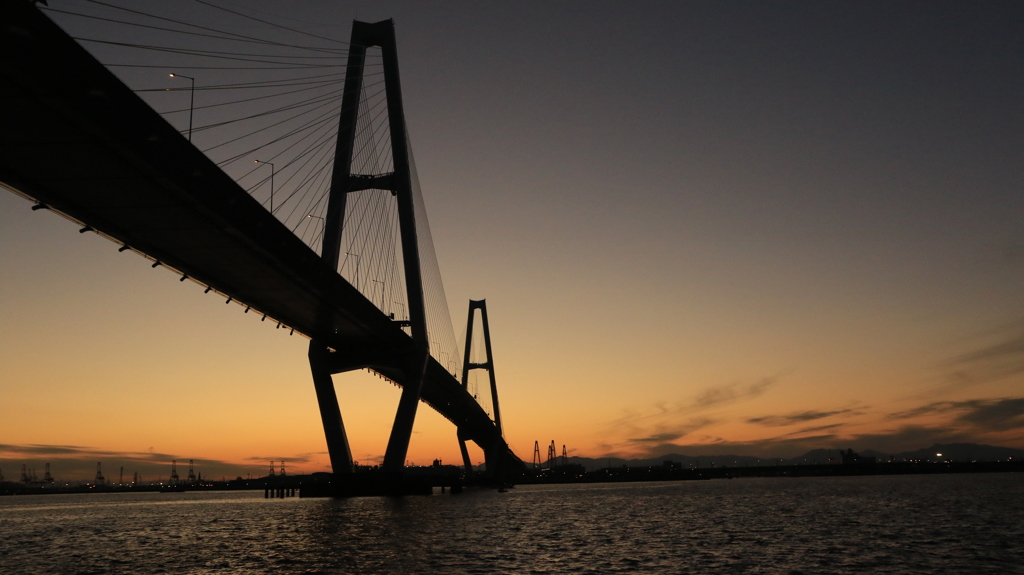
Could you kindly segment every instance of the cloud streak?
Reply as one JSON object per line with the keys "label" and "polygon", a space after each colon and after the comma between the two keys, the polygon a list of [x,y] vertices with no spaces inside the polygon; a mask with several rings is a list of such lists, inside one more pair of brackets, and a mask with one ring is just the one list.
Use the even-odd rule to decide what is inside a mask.
{"label": "cloud streak", "polygon": [[756,417],[747,419],[746,422],[772,427],[781,427],[811,421],[822,419],[838,415],[854,413],[854,409],[839,409],[841,410],[823,411],[810,410],[792,413],[787,415],[775,415]]}
{"label": "cloud streak", "polygon": [[144,461],[169,461],[177,459],[183,459],[183,457],[170,454],[157,453],[152,451],[142,452],[127,452],[103,450],[86,446],[27,444],[22,445],[8,444],[0,444],[0,454],[9,457],[13,455],[31,456],[32,457],[49,455],[86,457],[91,458],[113,458]]}
{"label": "cloud streak", "polygon": [[893,413],[888,416],[893,419],[911,419],[924,416],[957,414],[951,421],[986,431],[1005,431],[1015,429],[1024,429],[1024,398],[1000,398],[996,399],[984,399],[934,402],[908,410]]}
{"label": "cloud streak", "polygon": [[[54,475],[60,479],[74,481],[94,478],[96,471],[96,463],[101,463],[108,478],[112,480],[115,472],[122,468],[127,475],[138,472],[144,475],[148,481],[161,476],[169,477],[172,461],[177,461],[179,474],[185,474],[189,460],[193,462],[197,471],[206,476],[220,476],[233,477],[251,472],[255,475],[265,473],[270,459],[252,457],[244,461],[260,462],[256,465],[213,459],[198,458],[150,451],[143,452],[131,451],[113,451],[84,446],[27,444],[0,444],[0,467],[8,478],[23,465],[30,469],[41,468],[47,463],[52,463]],[[308,464],[314,460],[315,452],[290,456],[278,456],[275,461],[285,461],[289,464]]]}
{"label": "cloud streak", "polygon": [[[627,453],[641,447],[647,457],[657,457],[670,454],[690,455],[724,455],[728,454],[788,458],[799,456],[813,449],[838,449],[873,450],[885,453],[897,453],[916,450],[938,444],[973,443],[1005,444],[1024,438],[1024,397],[1006,397],[953,401],[937,401],[881,416],[882,421],[896,426],[879,432],[859,433],[846,421],[802,426],[798,429],[756,440],[730,441],[717,436],[694,433],[702,428],[725,422],[720,419],[695,419],[673,426],[670,422],[652,426],[648,434],[632,437],[618,447]],[[743,420],[770,429],[821,421],[828,418],[864,414],[858,407],[832,410],[794,412],[789,414],[753,417]],[[605,444],[607,454],[617,453],[615,446]]]}
{"label": "cloud streak", "polygon": [[993,343],[954,357],[942,365],[948,372],[947,376],[948,382],[942,391],[949,391],[1004,379],[1024,373],[1024,321],[1000,331],[1001,339]]}
{"label": "cloud streak", "polygon": [[[632,451],[638,448],[651,449],[663,444],[672,444],[690,436],[696,431],[722,422],[714,417],[699,415],[704,412],[756,398],[766,393],[777,384],[781,376],[777,375],[760,378],[753,382],[739,382],[705,388],[689,399],[674,402],[660,401],[647,408],[628,408],[623,416],[606,425],[607,433],[626,438],[615,441],[623,450]],[[611,444],[603,443],[602,448],[609,451],[616,449]]]}
{"label": "cloud streak", "polygon": [[718,421],[707,418],[698,418],[684,424],[674,425],[666,425],[656,426],[653,433],[644,437],[630,438],[626,441],[633,443],[643,443],[658,444],[675,441],[689,435],[695,431],[713,424]]}
{"label": "cloud streak", "polygon": [[609,423],[607,427],[615,429],[630,425],[634,425],[644,420],[684,416],[759,397],[768,391],[777,384],[781,375],[763,377],[753,383],[734,383],[706,388],[691,399],[677,402],[659,401],[647,409],[628,408],[623,416]]}

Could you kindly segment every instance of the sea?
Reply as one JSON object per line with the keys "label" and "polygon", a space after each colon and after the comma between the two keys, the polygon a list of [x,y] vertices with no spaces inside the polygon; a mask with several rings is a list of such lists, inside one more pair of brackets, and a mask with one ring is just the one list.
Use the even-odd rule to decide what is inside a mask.
{"label": "sea", "polygon": [[262,491],[224,492],[67,494],[0,497],[0,574],[391,574],[612,574],[619,573],[882,574],[1024,574],[1024,473],[944,475],[726,479],[649,483],[526,485],[507,490],[469,489],[459,494],[397,497],[264,499]]}

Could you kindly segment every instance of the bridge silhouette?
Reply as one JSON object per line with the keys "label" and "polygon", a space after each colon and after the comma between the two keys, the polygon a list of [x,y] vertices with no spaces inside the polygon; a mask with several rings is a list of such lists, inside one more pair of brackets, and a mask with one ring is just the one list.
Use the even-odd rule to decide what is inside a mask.
{"label": "bridge silhouette", "polygon": [[[192,127],[183,135],[29,1],[0,0],[0,127],[0,183],[8,189],[78,224],[83,233],[96,233],[180,275],[181,281],[193,281],[287,330],[308,336],[310,366],[335,480],[343,482],[354,473],[352,456],[331,375],[366,368],[403,388],[381,469],[394,485],[400,484],[418,404],[425,402],[454,424],[467,472],[472,467],[465,442],[472,441],[482,449],[492,478],[526,468],[503,439],[484,302],[470,302],[468,334],[460,381],[453,351],[432,350],[439,328],[425,296],[423,254],[433,251],[418,198],[418,187],[406,131],[393,23],[354,23],[348,48],[335,148],[323,214],[302,217],[322,221],[319,254],[191,142]],[[355,260],[354,284],[339,272],[347,219],[359,194],[374,194],[394,203],[398,236],[383,251],[400,261],[397,272],[370,279],[369,288],[381,287],[381,306],[360,290],[359,259]],[[383,73],[382,107],[386,109],[387,171],[362,172],[352,159],[362,154],[360,108],[366,99],[365,62],[370,48],[379,49]],[[481,368],[490,372],[493,419],[468,389],[468,372]],[[482,312],[487,360],[472,364],[469,351],[475,310]],[[406,315],[387,311],[384,290],[399,290]],[[275,209],[272,186],[269,209]]]}

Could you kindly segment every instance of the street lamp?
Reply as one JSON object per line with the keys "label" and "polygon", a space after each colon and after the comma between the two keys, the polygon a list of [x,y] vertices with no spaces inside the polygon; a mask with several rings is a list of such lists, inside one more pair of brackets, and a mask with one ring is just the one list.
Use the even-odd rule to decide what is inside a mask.
{"label": "street lamp", "polygon": [[254,163],[261,164],[266,164],[270,166],[272,171],[271,176],[271,181],[270,204],[270,212],[273,213],[273,205],[274,183],[274,179],[275,169],[274,164],[270,162],[266,162],[258,160],[254,160]]}
{"label": "street lamp", "polygon": [[189,79],[191,83],[190,96],[190,115],[188,137],[189,142],[191,142],[192,125],[194,105],[194,97],[195,79],[191,77],[174,73],[170,73],[169,76],[172,77],[178,77],[182,78]]}
{"label": "street lamp", "polygon": [[[306,218],[311,219],[318,219],[322,225],[323,226],[325,226],[325,221],[323,217],[317,216],[313,214],[307,214]],[[312,241],[310,242],[315,241],[316,237],[314,234]]]}
{"label": "street lamp", "polygon": [[[375,279],[371,279],[372,282],[377,283],[381,285],[381,289],[382,299],[381,308],[384,308],[385,304],[384,299],[384,286],[385,282],[381,280]],[[371,291],[371,302],[373,302],[372,289]]]}
{"label": "street lamp", "polygon": [[359,267],[360,255],[350,252],[344,252],[348,256],[352,256],[356,258],[355,282],[355,286],[358,291],[359,287]]}

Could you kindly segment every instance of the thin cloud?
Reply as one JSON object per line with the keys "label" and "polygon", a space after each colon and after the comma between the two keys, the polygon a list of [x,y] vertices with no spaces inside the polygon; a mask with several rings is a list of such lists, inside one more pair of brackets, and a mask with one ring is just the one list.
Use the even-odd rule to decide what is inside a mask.
{"label": "thin cloud", "polygon": [[84,451],[91,451],[89,448],[81,446],[49,445],[40,445],[36,444],[20,445],[0,444],[0,453],[6,452],[32,454],[73,454],[80,453]]}
{"label": "thin cloud", "polygon": [[947,382],[942,391],[948,391],[1004,379],[1024,373],[1024,322],[1020,322],[1011,327],[1000,330],[1000,340],[948,360],[942,367],[947,370]]}
{"label": "thin cloud", "polygon": [[893,453],[908,451],[936,444],[949,443],[968,443],[977,441],[978,437],[959,428],[951,426],[931,426],[907,425],[888,432],[857,435],[851,438],[850,443],[857,450],[871,449]]}
{"label": "thin cloud", "polygon": [[926,415],[947,413],[961,409],[968,404],[973,405],[978,402],[972,400],[959,402],[953,401],[947,401],[933,402],[906,410],[891,413],[886,417],[890,419],[910,419]]}
{"label": "thin cloud", "polygon": [[1007,398],[986,402],[965,411],[955,421],[972,425],[979,428],[995,431],[1004,431],[1024,428],[1024,398]]}
{"label": "thin cloud", "polygon": [[683,437],[686,433],[659,433],[647,437],[637,438],[630,438],[626,441],[638,443],[663,443],[672,441]]}
{"label": "thin cloud", "polygon": [[768,458],[790,458],[797,457],[815,449],[826,449],[831,450],[851,448],[857,451],[873,450],[888,453],[897,453],[941,443],[968,443],[972,437],[957,429],[942,427],[905,426],[888,432],[868,434],[817,433],[828,429],[805,429],[800,433],[814,433],[798,437],[796,432],[764,439],[749,441],[725,441],[721,440],[696,443],[666,443],[651,447],[647,452],[648,457],[658,457],[670,454],[678,454],[692,456],[711,456],[734,455]]}
{"label": "thin cloud", "polygon": [[152,451],[142,452],[132,452],[101,450],[96,448],[85,446],[51,445],[33,444],[18,445],[12,444],[0,444],[0,454],[28,456],[32,457],[45,455],[76,456],[95,458],[113,458],[148,461],[158,461],[183,459],[183,457],[170,454],[157,453]]}
{"label": "thin cloud", "polygon": [[755,398],[762,395],[778,382],[778,376],[766,377],[752,384],[747,385],[736,383],[728,385],[708,388],[696,397],[692,405],[693,409],[702,409],[726,403],[731,403],[739,400]]}
{"label": "thin cloud", "polygon": [[705,416],[698,416],[699,413],[720,408],[724,406],[756,398],[766,393],[778,383],[781,375],[764,377],[752,382],[738,382],[706,388],[689,399],[675,402],[659,401],[646,408],[628,408],[622,417],[606,425],[606,432],[627,439],[615,441],[615,445],[606,445],[605,451],[634,451],[638,447],[674,443],[687,437],[691,441],[702,441],[691,435],[698,430],[722,421]]}
{"label": "thin cloud", "polygon": [[658,426],[653,433],[644,437],[630,438],[626,440],[631,443],[651,443],[658,444],[671,442],[682,438],[697,430],[708,426],[718,422],[708,418],[693,419],[689,423],[675,426]]}
{"label": "thin cloud", "polygon": [[932,414],[957,414],[950,423],[965,425],[986,431],[1005,431],[1013,429],[1024,428],[1024,398],[1011,398],[983,399],[933,402],[911,409],[893,413],[887,417],[894,419],[911,419]]}
{"label": "thin cloud", "polygon": [[840,409],[842,410],[822,411],[818,411],[812,410],[797,412],[786,415],[778,415],[758,417],[747,419],[748,423],[758,424],[773,427],[778,427],[796,424],[854,412],[854,409]]}
{"label": "thin cloud", "polygon": [[1024,430],[1024,397],[934,402],[908,410],[890,414],[889,419],[907,420],[924,415],[938,414],[945,416],[945,422],[932,425],[908,423],[889,430],[872,433],[843,433],[847,424],[841,422],[825,425],[807,427],[791,432],[764,439],[749,441],[726,441],[719,437],[706,436],[702,437],[690,436],[686,443],[673,439],[653,444],[645,451],[648,457],[658,457],[669,454],[721,456],[728,454],[790,458],[795,457],[814,449],[839,449],[852,448],[858,451],[873,450],[885,453],[897,453],[911,451],[938,444],[985,443],[994,440],[998,445],[1015,439],[1006,432]]}
{"label": "thin cloud", "polygon": [[299,455],[286,456],[282,455],[272,456],[252,456],[244,458],[243,461],[248,461],[266,463],[273,461],[277,462],[292,463],[307,463],[311,461],[310,454],[297,454]]}
{"label": "thin cloud", "polygon": [[706,388],[689,400],[676,402],[658,401],[646,409],[634,408],[626,408],[623,416],[609,423],[607,427],[616,429],[645,420],[676,417],[696,413],[725,405],[755,398],[764,394],[778,383],[781,375],[763,377],[752,384],[739,382]]}
{"label": "thin cloud", "polygon": [[805,428],[784,434],[782,437],[786,437],[802,435],[809,433],[817,433],[823,431],[836,429],[847,425],[843,423],[835,423],[833,424],[823,425]]}
{"label": "thin cloud", "polygon": [[715,441],[686,444],[667,443],[652,447],[648,452],[647,457],[659,457],[671,454],[694,456],[749,456],[765,458],[789,458],[801,455],[813,449],[838,449],[848,444],[833,434],[819,434],[807,437],[775,438],[762,440],[741,442],[726,441],[719,438]]}
{"label": "thin cloud", "polygon": [[[28,470],[42,469],[47,463],[51,464],[53,475],[62,481],[77,481],[95,477],[98,462],[111,482],[123,472],[127,478],[137,472],[143,475],[147,481],[161,477],[169,477],[173,460],[177,460],[179,474],[187,473],[187,465],[191,461],[197,472],[205,476],[221,476],[232,477],[245,474],[249,466],[226,461],[153,452],[119,451],[105,450],[84,446],[25,444],[0,444],[0,467],[18,469],[24,464]],[[264,470],[261,464],[257,472]]]}

